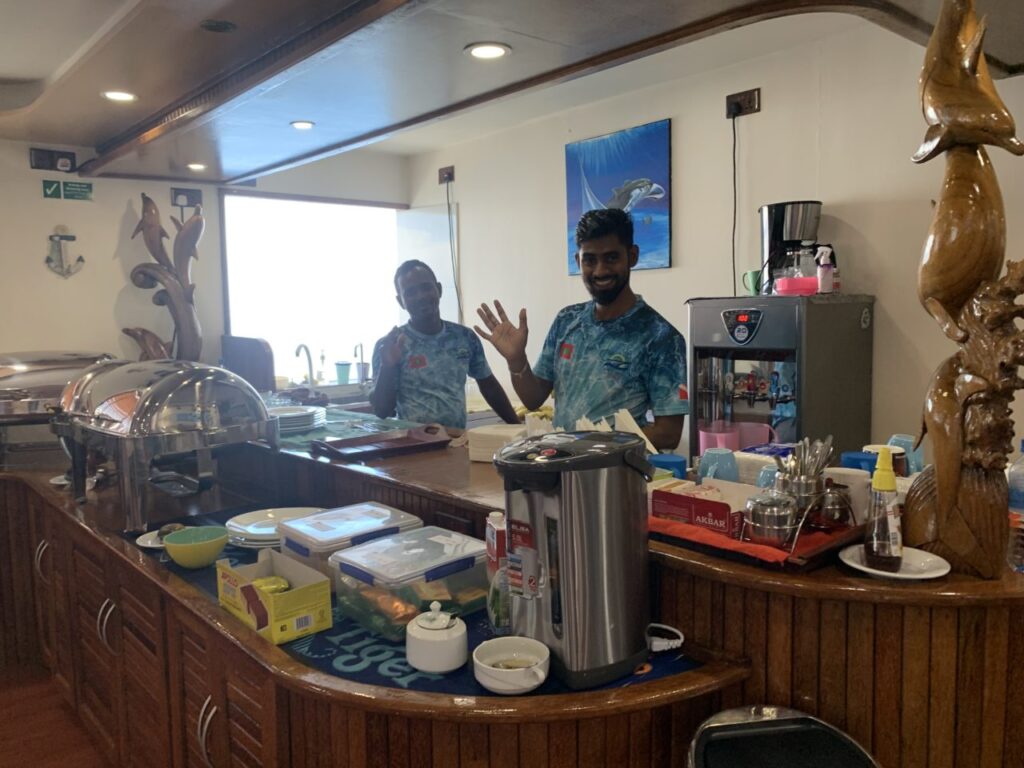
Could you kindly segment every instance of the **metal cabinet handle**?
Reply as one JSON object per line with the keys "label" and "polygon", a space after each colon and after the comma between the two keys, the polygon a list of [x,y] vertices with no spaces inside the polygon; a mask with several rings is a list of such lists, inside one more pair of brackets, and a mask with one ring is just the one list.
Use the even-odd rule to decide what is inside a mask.
{"label": "metal cabinet handle", "polygon": [[196,731],[195,735],[200,753],[208,763],[208,759],[206,755],[204,740],[205,728],[204,730],[205,715],[207,708],[212,703],[212,695],[208,695],[204,701],[198,716],[196,726]]}
{"label": "metal cabinet handle", "polygon": [[38,578],[44,585],[49,586],[50,582],[44,576],[41,569],[41,561],[43,556],[50,545],[49,541],[42,539],[37,547],[34,559],[34,568]]}
{"label": "metal cabinet handle", "polygon": [[117,604],[112,600],[109,601],[109,606],[102,620],[101,629],[101,640],[111,654],[116,656],[116,653],[110,644],[107,635],[107,624],[112,614],[117,607]]}
{"label": "metal cabinet handle", "polygon": [[109,598],[104,600],[96,614],[95,627],[97,636],[102,642],[103,640],[100,627],[103,614],[110,601]]}
{"label": "metal cabinet handle", "polygon": [[[209,757],[207,746],[208,731],[214,716],[219,708],[215,705],[209,708],[205,721],[202,725],[200,737],[200,742],[201,754],[205,763],[208,768],[214,768],[213,764]],[[207,698],[212,700],[212,697]]]}

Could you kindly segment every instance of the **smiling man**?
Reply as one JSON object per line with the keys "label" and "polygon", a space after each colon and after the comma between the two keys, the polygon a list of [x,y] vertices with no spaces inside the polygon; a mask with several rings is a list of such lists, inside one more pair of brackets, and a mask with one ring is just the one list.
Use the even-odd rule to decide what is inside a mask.
{"label": "smiling man", "polygon": [[374,388],[369,397],[376,416],[383,418],[397,414],[399,418],[422,423],[438,422],[447,427],[465,428],[466,423],[465,381],[468,375],[476,379],[481,394],[496,413],[508,423],[517,423],[518,419],[505,392],[486,362],[481,342],[470,329],[441,319],[439,308],[442,288],[429,266],[419,260],[409,260],[399,265],[394,278],[397,302],[411,317],[406,325],[395,328],[376,343],[373,354]]}
{"label": "smiling man", "polygon": [[639,249],[633,240],[633,223],[628,213],[616,208],[587,211],[576,227],[577,263],[592,301],[569,306],[558,312],[532,370],[526,356],[528,332],[525,308],[520,310],[518,327],[509,320],[500,302],[494,301],[494,311],[484,303],[477,311],[487,330],[474,327],[481,336],[491,342],[508,363],[514,389],[528,408],[537,409],[554,390],[555,411],[554,426],[572,430],[580,416],[598,421],[626,408],[658,449],[674,449],[678,444],[688,406],[684,387],[686,379],[685,343],[680,333],[630,289],[630,273],[639,258]]}

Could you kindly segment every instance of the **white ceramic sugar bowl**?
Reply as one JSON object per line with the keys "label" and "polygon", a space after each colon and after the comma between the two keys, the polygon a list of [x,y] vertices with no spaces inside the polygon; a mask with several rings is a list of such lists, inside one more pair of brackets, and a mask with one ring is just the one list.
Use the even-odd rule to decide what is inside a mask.
{"label": "white ceramic sugar bowl", "polygon": [[464,665],[468,658],[467,628],[464,622],[460,619],[440,610],[440,603],[435,601],[430,604],[431,610],[419,615],[409,622],[406,628],[406,654],[408,663],[415,669],[423,672],[442,673],[453,671]]}

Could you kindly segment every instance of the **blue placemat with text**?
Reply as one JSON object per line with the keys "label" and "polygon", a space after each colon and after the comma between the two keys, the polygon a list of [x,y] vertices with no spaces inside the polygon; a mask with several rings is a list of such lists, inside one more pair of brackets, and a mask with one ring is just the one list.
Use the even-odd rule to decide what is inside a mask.
{"label": "blue placemat with text", "polygon": [[[444,675],[420,672],[412,668],[406,660],[404,642],[393,642],[367,629],[341,613],[332,594],[333,626],[329,629],[280,645],[281,649],[297,660],[322,672],[363,684],[454,695],[493,696],[474,677],[471,661],[458,670]],[[651,654],[648,662],[640,667],[631,675],[591,690],[617,688],[679,674],[702,665],[676,651]],[[185,569],[170,560],[162,550],[142,549],[145,553],[159,562],[182,579],[198,588],[216,602],[217,598],[216,568],[212,565],[199,569]],[[470,659],[474,648],[482,642],[494,636],[485,609],[461,618],[466,622]],[[253,507],[245,507],[210,515],[192,517],[179,521],[191,525],[222,525],[228,519]],[[229,545],[222,554],[233,566],[255,563],[258,552]],[[530,696],[573,692],[552,675]]]}

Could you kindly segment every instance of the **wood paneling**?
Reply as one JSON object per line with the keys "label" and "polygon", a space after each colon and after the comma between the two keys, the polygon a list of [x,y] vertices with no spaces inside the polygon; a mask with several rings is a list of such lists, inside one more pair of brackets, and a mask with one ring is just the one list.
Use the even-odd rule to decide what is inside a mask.
{"label": "wood paneling", "polygon": [[[968,604],[958,607],[795,597],[786,592],[721,583],[722,647],[750,659],[751,675],[743,686],[721,692],[721,707],[760,704],[790,706],[821,718],[847,732],[887,768],[968,768],[1024,765],[1024,730],[1009,726],[1024,715],[1024,604]],[[700,594],[709,594],[710,616],[717,615],[715,583],[686,571],[667,568],[659,572],[661,620],[696,628]]]}

